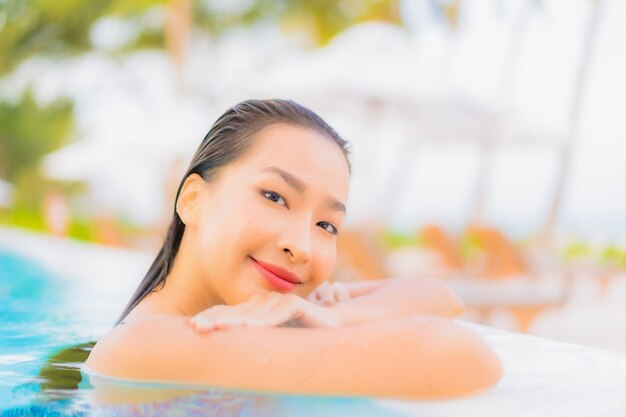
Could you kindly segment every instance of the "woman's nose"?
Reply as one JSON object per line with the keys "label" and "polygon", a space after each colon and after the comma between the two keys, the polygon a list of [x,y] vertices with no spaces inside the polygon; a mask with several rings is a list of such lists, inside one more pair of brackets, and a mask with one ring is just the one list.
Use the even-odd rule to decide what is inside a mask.
{"label": "woman's nose", "polygon": [[290,227],[284,230],[278,242],[278,249],[287,253],[292,263],[305,263],[311,260],[312,252],[311,231],[308,223],[304,224],[294,224]]}

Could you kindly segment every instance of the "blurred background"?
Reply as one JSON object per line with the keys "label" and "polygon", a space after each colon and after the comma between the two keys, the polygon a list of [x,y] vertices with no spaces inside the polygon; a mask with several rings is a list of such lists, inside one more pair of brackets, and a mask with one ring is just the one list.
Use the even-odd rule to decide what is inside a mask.
{"label": "blurred background", "polygon": [[[54,274],[74,273],[73,265],[93,258],[70,255],[87,245],[97,253],[137,253],[136,269],[127,256],[118,269],[137,272],[127,289],[131,292],[160,245],[172,211],[176,189],[188,162],[212,123],[226,108],[246,98],[291,98],[315,110],[352,143],[353,175],[345,231],[338,240],[339,260],[333,279],[348,280],[400,276],[435,276],[449,283],[468,306],[461,319],[614,351],[625,352],[626,226],[626,4],[620,0],[307,0],[94,0],[88,1],[0,0],[0,231],[6,247],[59,269]],[[20,278],[6,273],[1,279],[14,281]],[[129,299],[126,291],[116,309]]]}

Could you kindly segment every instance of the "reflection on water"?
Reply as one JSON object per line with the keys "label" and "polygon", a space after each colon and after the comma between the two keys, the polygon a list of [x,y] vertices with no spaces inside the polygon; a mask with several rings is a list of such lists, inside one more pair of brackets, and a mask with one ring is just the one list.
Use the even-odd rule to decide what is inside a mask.
{"label": "reflection on water", "polygon": [[[81,368],[93,345],[93,328],[102,327],[104,318],[96,314],[83,314],[68,304],[66,296],[69,289],[64,281],[34,261],[13,253],[0,251],[0,370],[0,417],[50,416],[58,417],[107,416],[175,416],[266,417],[296,416],[317,417],[352,416],[369,417],[400,416],[397,413],[385,408],[373,399],[282,395],[221,389],[193,388],[177,388],[160,384],[145,384],[128,382],[124,385],[109,383],[107,389],[100,390],[105,380],[95,381],[94,375],[81,372]],[[107,298],[99,294],[99,302],[106,303]]]}
{"label": "reflection on water", "polygon": [[219,416],[231,416],[244,417],[248,416],[273,417],[289,416],[326,417],[355,415],[364,417],[397,416],[400,415],[377,404],[375,400],[368,398],[278,394],[228,388],[211,388],[178,384],[151,382],[139,382],[108,377],[92,371],[84,366],[85,376],[93,388],[91,400],[93,411],[97,411],[97,415],[144,416],[152,415]]}
{"label": "reflection on water", "polygon": [[[205,416],[241,417],[248,416],[274,416],[281,415],[276,398],[246,395],[241,393],[213,390],[178,396],[164,401],[140,402],[121,404],[111,404],[105,405],[96,403],[93,408],[97,415],[108,416],[141,416],[164,415]],[[146,393],[155,397],[159,392]],[[173,395],[169,393],[161,392],[165,395]]]}
{"label": "reflection on water", "polygon": [[[69,395],[69,390],[50,390],[36,401],[27,405],[4,410],[0,417],[35,416],[51,416],[58,417],[81,416],[112,417],[169,416],[246,417],[290,417],[295,416],[318,417],[339,417],[349,416],[372,417],[398,417],[402,415],[382,406],[371,399],[309,396],[298,396],[244,392],[233,390],[212,389],[200,391],[160,388],[146,384],[145,388],[138,385],[133,388],[119,386],[119,392],[109,391],[105,394],[97,389],[82,387]],[[61,393],[65,394],[65,398],[59,399]]]}

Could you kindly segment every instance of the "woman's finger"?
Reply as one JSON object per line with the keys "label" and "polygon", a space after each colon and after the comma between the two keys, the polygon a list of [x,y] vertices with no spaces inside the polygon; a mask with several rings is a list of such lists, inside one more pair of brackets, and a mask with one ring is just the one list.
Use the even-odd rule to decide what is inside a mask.
{"label": "woman's finger", "polygon": [[214,306],[192,317],[190,320],[195,330],[202,330],[209,331],[216,328],[216,323],[219,318],[233,318],[245,313],[242,312],[242,305],[232,306],[226,306],[220,305],[218,306]]}
{"label": "woman's finger", "polygon": [[190,320],[190,322],[195,331],[199,333],[208,332],[209,332],[215,329],[215,323],[210,320],[202,319],[203,318],[196,319],[195,317]]}
{"label": "woman's finger", "polygon": [[334,282],[335,295],[336,297],[337,302],[343,302],[351,299],[351,297],[348,288],[343,283],[339,282]]}
{"label": "woman's finger", "polygon": [[305,298],[305,299],[310,302],[316,303],[318,300],[318,289],[317,289],[313,291]]}
{"label": "woman's finger", "polygon": [[236,317],[259,308],[258,306],[263,304],[263,300],[255,295],[243,303],[232,305],[217,305],[203,311],[194,316],[191,320],[195,321],[201,319],[201,318],[208,321],[212,321],[221,317]]}
{"label": "woman's finger", "polygon": [[319,300],[318,304],[323,306],[328,307],[332,306],[336,304],[336,301],[333,293],[330,294],[326,294]]}
{"label": "woman's finger", "polygon": [[326,281],[317,289],[317,304],[324,306],[330,306],[336,304],[333,285]]}
{"label": "woman's finger", "polygon": [[197,314],[190,319],[190,322],[194,325],[196,325],[202,322],[202,323],[206,324],[210,323],[213,318],[218,314],[222,313],[226,310],[221,306],[214,306]]}
{"label": "woman's finger", "polygon": [[299,318],[302,314],[301,310],[298,307],[298,301],[303,302],[308,302],[303,299],[284,297],[270,309],[267,310],[264,314],[257,316],[257,319],[264,323],[268,323],[275,326]]}
{"label": "woman's finger", "polygon": [[322,283],[321,285],[312,292],[306,297],[307,300],[314,303],[318,303],[320,298],[320,295],[323,291],[325,283]]}
{"label": "woman's finger", "polygon": [[271,326],[271,323],[261,320],[242,317],[236,318],[218,318],[215,322],[215,329],[224,329],[236,327],[249,326],[261,327],[266,326]]}
{"label": "woman's finger", "polygon": [[246,302],[231,306],[221,305],[210,308],[198,314],[191,319],[192,325],[196,331],[203,332],[239,326],[264,326],[269,324],[260,319],[267,311],[272,309],[280,301],[283,295],[275,293],[267,293],[265,294],[257,294],[253,296]]}
{"label": "woman's finger", "polygon": [[264,296],[258,297],[259,303],[252,312],[250,319],[254,319],[263,316],[266,312],[270,310],[280,302],[283,296],[280,294],[275,293],[271,293]]}

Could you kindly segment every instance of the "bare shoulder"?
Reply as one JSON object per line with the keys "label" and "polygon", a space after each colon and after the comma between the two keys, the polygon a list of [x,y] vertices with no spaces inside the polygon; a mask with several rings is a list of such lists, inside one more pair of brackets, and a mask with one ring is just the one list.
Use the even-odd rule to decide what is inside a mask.
{"label": "bare shoulder", "polygon": [[98,342],[87,361],[88,367],[107,375],[140,380],[164,380],[193,382],[216,386],[272,391],[345,395],[369,395],[414,398],[427,398],[466,394],[496,384],[502,373],[502,364],[486,343],[475,333],[444,318],[428,316],[413,316],[399,320],[340,328],[240,328],[196,334],[184,317],[154,315],[135,319],[113,329]]}
{"label": "bare shoulder", "polygon": [[163,360],[174,354],[179,355],[183,354],[184,350],[177,350],[194,344],[189,342],[193,335],[193,329],[189,326],[187,318],[168,315],[149,315],[125,321],[112,329],[100,339],[94,347],[86,363],[91,369],[109,375],[123,378],[138,379],[150,379],[154,376],[164,377],[158,379],[168,379],[167,364],[184,367],[185,363],[172,357],[168,360]]}
{"label": "bare shoulder", "polygon": [[114,377],[143,380],[167,380],[185,382],[194,382],[220,386],[250,387],[263,379],[263,375],[276,376],[276,365],[283,369],[285,378],[292,371],[297,372],[294,365],[302,371],[306,371],[329,343],[332,337],[332,329],[304,329],[281,327],[254,327],[220,330],[201,334],[194,331],[186,317],[167,315],[146,315],[128,321],[122,325],[118,325],[97,342],[86,363],[91,369]]}

